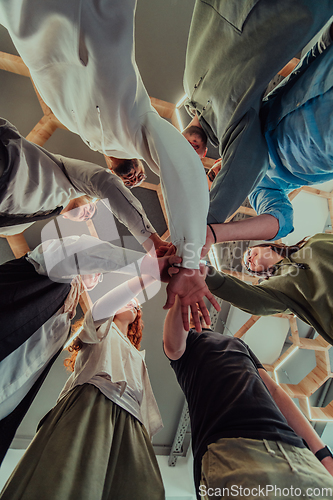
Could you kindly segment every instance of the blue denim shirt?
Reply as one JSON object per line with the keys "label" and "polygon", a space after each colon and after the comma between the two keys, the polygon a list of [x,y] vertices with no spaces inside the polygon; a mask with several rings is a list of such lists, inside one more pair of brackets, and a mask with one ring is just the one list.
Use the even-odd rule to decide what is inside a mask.
{"label": "blue denim shirt", "polygon": [[293,209],[287,194],[301,186],[315,184],[333,179],[333,122],[331,118],[333,99],[333,46],[330,39],[325,44],[322,39],[304,58],[291,75],[270,93],[263,102],[261,113],[265,136],[269,150],[270,166],[264,178],[256,187],[249,196],[250,203],[259,215],[265,213],[275,216],[279,222],[279,232],[273,239],[279,239],[293,231]]}

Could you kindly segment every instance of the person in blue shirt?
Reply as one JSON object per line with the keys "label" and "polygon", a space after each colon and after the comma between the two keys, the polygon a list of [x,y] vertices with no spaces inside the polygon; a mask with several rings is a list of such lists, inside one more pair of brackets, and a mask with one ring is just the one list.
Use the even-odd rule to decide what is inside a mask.
{"label": "person in blue shirt", "polygon": [[[258,215],[241,221],[219,224],[212,224],[207,230],[206,251],[214,241],[255,240],[263,239],[268,240],[282,238],[293,231],[293,208],[288,196],[290,192],[303,186],[324,182],[333,179],[333,124],[331,118],[333,99],[333,67],[332,63],[333,53],[333,23],[319,41],[302,60],[292,73],[263,100],[260,112],[262,126],[269,153],[269,167],[265,175],[249,195],[249,200]],[[211,181],[221,169],[221,161],[218,161],[207,174]]]}

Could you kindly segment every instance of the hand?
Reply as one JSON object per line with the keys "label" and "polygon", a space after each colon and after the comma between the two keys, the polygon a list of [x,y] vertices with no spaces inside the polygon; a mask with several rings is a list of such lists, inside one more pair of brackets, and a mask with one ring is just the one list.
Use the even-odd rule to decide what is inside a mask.
{"label": "hand", "polygon": [[173,253],[173,248],[170,247],[169,251],[162,257],[158,258],[158,262],[160,273],[160,280],[163,282],[169,283],[172,277],[180,272],[180,267],[174,267],[175,264],[181,264],[182,258],[178,256]]}
{"label": "hand", "polygon": [[208,310],[203,300],[204,295],[210,301],[217,311],[220,311],[220,307],[216,300],[209,290],[204,280],[204,276],[200,270],[196,269],[190,269],[180,268],[178,273],[173,276],[167,288],[168,297],[163,309],[170,309],[174,304],[176,295],[179,295],[181,306],[181,310],[183,321],[184,329],[188,331],[189,330],[188,307],[190,307],[195,326],[196,331],[201,333],[201,327],[198,312],[198,305],[203,315],[205,320],[208,325],[211,323]]}
{"label": "hand", "polygon": [[162,257],[167,254],[169,255],[173,255],[175,254],[177,249],[176,248],[172,243],[169,243],[165,242],[166,244],[162,246],[159,247],[156,251],[156,255],[158,258]]}
{"label": "hand", "polygon": [[155,251],[156,251],[161,247],[168,247],[166,248],[173,246],[172,242],[167,242],[161,239],[157,233],[152,233],[150,237],[142,244],[146,251],[151,253],[155,255]]}
{"label": "hand", "polygon": [[148,253],[143,259],[140,267],[140,271],[142,275],[149,275],[158,280],[165,282],[169,282],[171,278],[170,277],[179,272],[179,267],[171,267],[175,264],[180,264],[182,260],[179,256],[175,255],[175,247],[172,245],[168,247],[164,247],[163,253],[161,250],[162,246],[156,253],[156,257],[160,252],[163,256],[157,258],[153,256]]}
{"label": "hand", "polygon": [[201,258],[203,258],[207,255],[215,241],[213,234],[209,226],[207,226],[206,240],[205,244],[202,249],[201,254]]}

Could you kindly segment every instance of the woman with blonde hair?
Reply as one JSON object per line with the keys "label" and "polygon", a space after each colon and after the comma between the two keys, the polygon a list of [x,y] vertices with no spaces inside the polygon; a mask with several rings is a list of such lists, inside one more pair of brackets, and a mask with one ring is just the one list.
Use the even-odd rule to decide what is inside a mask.
{"label": "woman with blonde hair", "polygon": [[[96,301],[91,310],[86,313],[83,323],[69,349],[73,354],[65,364],[73,370],[59,397],[57,404],[42,420],[37,433],[0,495],[0,499],[41,500],[104,500],[109,499],[120,500],[139,499],[164,500],[164,490],[157,462],[150,439],[162,426],[160,414],[152,391],[144,358],[144,353],[139,351],[142,332],[141,308],[135,296],[141,291],[141,283],[147,286],[156,281],[156,277],[148,273],[153,266],[148,258],[141,263],[141,271],[147,271],[112,290]],[[159,260],[159,272],[169,264],[179,263],[180,257],[167,257]]]}

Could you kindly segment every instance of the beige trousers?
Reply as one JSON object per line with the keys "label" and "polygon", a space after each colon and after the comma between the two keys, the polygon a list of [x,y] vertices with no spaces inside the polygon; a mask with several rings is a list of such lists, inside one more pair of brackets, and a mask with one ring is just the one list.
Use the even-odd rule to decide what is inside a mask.
{"label": "beige trousers", "polygon": [[201,498],[205,500],[210,499],[250,499],[281,500],[301,498],[306,500],[313,499],[333,499],[333,478],[324,467],[308,449],[302,449],[280,442],[239,438],[225,438],[210,445],[202,460],[202,476],[199,490]]}

